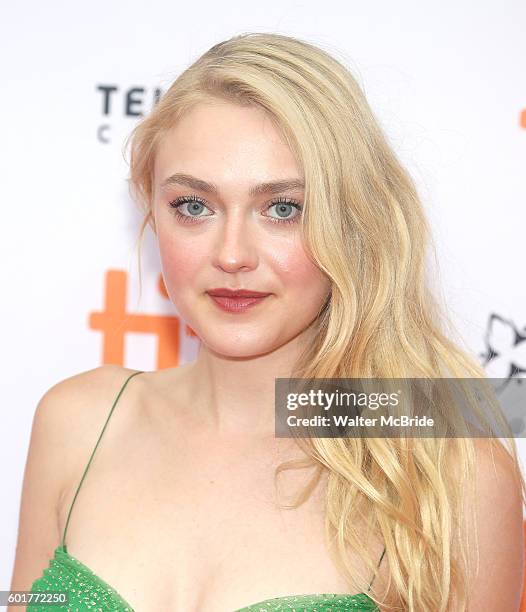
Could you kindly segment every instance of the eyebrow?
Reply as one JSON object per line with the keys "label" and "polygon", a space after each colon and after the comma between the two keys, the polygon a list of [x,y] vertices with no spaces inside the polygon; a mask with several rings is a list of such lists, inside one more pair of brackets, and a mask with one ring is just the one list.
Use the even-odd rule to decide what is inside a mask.
{"label": "eyebrow", "polygon": [[[249,196],[254,196],[265,193],[273,194],[300,189],[304,189],[306,183],[301,179],[283,179],[281,180],[265,182],[257,184],[251,187],[249,191]],[[161,189],[165,189],[173,185],[184,185],[193,189],[209,193],[217,194],[219,191],[216,185],[190,175],[181,173],[175,173],[164,180],[161,184]]]}

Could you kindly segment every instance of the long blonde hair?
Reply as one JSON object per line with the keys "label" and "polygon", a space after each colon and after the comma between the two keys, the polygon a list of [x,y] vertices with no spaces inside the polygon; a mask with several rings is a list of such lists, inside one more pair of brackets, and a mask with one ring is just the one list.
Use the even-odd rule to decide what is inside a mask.
{"label": "long blonde hair", "polygon": [[[246,33],[214,45],[176,79],[150,114],[135,127],[124,146],[131,142],[129,185],[144,214],[140,237],[148,224],[154,229],[152,211],[154,158],[159,141],[184,113],[198,103],[219,98],[236,104],[263,108],[279,128],[305,173],[305,204],[300,226],[306,251],[332,281],[332,291],[315,322],[316,338],[296,365],[295,376],[306,378],[468,378],[486,378],[484,368],[448,336],[457,333],[428,285],[424,257],[433,246],[431,232],[414,183],[391,149],[355,79],[341,63],[324,50],[297,38],[271,33]],[[326,533],[336,546],[335,557],[350,585],[356,585],[348,556],[349,549],[359,552],[367,566],[375,573],[378,561],[364,548],[358,526],[362,522],[382,536],[398,606],[412,612],[441,612],[449,609],[454,591],[459,611],[466,608],[467,542],[461,539],[458,556],[452,550],[459,526],[455,521],[470,508],[463,508],[463,494],[473,483],[475,448],[471,436],[446,438],[309,438],[301,442],[315,464],[328,471],[326,506]],[[513,436],[505,438],[517,469],[524,500],[525,489]],[[291,508],[303,503],[316,483],[312,482]],[[294,463],[279,465],[276,474]]]}

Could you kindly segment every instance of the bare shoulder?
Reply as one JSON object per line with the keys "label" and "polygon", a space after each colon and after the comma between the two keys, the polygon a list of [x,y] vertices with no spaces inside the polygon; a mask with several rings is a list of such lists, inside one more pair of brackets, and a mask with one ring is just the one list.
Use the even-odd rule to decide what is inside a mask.
{"label": "bare shoulder", "polygon": [[41,399],[36,409],[35,418],[42,418],[55,421],[57,418],[59,425],[65,412],[70,415],[72,411],[83,411],[88,405],[91,409],[99,404],[97,400],[107,399],[108,395],[122,386],[123,381],[136,371],[118,365],[107,364],[74,375],[60,381],[47,390]]}
{"label": "bare shoulder", "polygon": [[475,478],[476,494],[475,499],[469,502],[473,504],[476,520],[476,527],[468,525],[471,542],[469,553],[474,565],[474,573],[470,582],[468,612],[497,609],[504,610],[519,610],[523,584],[524,562],[523,511],[523,499],[520,466],[514,458],[498,439],[480,438],[474,440],[476,460]]}
{"label": "bare shoulder", "polygon": [[118,392],[124,382],[135,371],[115,365],[104,365],[69,377],[56,383],[45,392],[37,404],[34,414],[23,479],[19,517],[17,542],[11,589],[29,589],[32,581],[42,573],[59,542],[58,507],[70,474],[78,473],[78,466],[84,461],[87,445],[92,443],[93,435],[100,429],[102,417],[108,413],[108,403]]}
{"label": "bare shoulder", "polygon": [[117,394],[125,381],[134,371],[117,365],[109,364],[76,374],[60,381],[47,390],[38,403],[34,416],[32,437],[46,447],[49,454],[55,452],[65,459],[74,460],[79,453],[75,449],[83,448],[83,440],[91,442],[90,432],[101,427],[101,418],[108,412],[108,401]]}
{"label": "bare shoulder", "polygon": [[[78,458],[84,465],[86,458],[85,448],[91,450],[109,414],[110,409],[127,380],[139,371],[112,364],[107,364],[69,377],[52,386],[44,395],[37,406],[34,419],[35,437],[57,441],[63,458],[68,459],[74,473],[79,472],[74,466]],[[165,370],[142,372],[127,384],[124,398],[119,400],[119,404],[125,402],[128,410],[120,412],[117,419],[112,418],[112,429],[104,435],[111,435],[121,426],[131,425],[136,414],[132,408],[149,408],[171,391],[173,386],[182,389],[182,384],[172,382],[182,380],[181,372],[186,369],[182,366],[169,370]]]}
{"label": "bare shoulder", "polygon": [[[61,486],[57,506],[67,491],[72,479],[76,479],[82,471],[105,422],[112,406],[124,384],[136,371],[113,364],[107,364],[69,377],[59,382],[48,390],[37,407],[35,418],[42,422],[41,427],[42,432],[51,439],[59,440],[58,445],[64,466],[61,476]],[[124,398],[118,404],[125,402],[129,408],[137,403],[129,400],[139,397],[143,384],[143,375],[134,377],[126,387]],[[112,431],[123,421],[125,416],[131,417],[131,410],[119,411],[119,419],[112,418]]]}

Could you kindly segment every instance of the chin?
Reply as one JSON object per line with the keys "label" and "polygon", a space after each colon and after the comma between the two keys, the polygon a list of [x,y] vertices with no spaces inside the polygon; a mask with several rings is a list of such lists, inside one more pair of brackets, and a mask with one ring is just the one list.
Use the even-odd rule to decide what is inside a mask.
{"label": "chin", "polygon": [[237,336],[231,333],[229,334],[225,332],[220,338],[214,338],[213,335],[201,334],[199,336],[203,345],[210,351],[226,358],[251,358],[263,355],[272,352],[280,347],[282,343],[276,342],[269,342],[269,333],[264,334],[260,338]]}

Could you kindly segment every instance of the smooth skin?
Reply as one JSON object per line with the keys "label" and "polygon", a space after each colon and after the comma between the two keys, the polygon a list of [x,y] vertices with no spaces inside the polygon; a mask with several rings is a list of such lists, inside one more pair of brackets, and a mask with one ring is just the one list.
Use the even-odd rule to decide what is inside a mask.
{"label": "smooth skin", "polygon": [[[279,217],[275,198],[291,198],[304,205],[302,188],[249,195],[255,184],[303,178],[294,157],[265,113],[220,102],[195,107],[167,135],[156,157],[154,217],[165,286],[180,315],[202,339],[197,361],[174,368],[141,374],[130,381],[105,432],[73,510],[67,533],[68,551],[114,587],[139,612],[160,610],[215,612],[231,611],[269,598],[294,594],[350,592],[327,552],[323,532],[324,478],[308,502],[293,512],[276,508],[272,468],[286,459],[302,456],[291,441],[274,439],[274,378],[287,375],[302,347],[312,338],[310,324],[329,295],[330,283],[302,249],[298,223],[278,223],[268,217]],[[41,399],[35,413],[23,485],[18,538],[11,590],[27,590],[42,573],[60,540],[74,493],[118,390],[132,370],[109,365],[75,375],[54,385]],[[494,471],[485,441],[477,441],[479,496],[469,502],[477,506],[480,570],[471,583],[470,612],[518,611],[523,567],[522,510],[518,489],[505,454],[498,455]],[[265,301],[243,314],[224,313],[205,292],[214,287],[246,288],[272,293]],[[281,501],[289,501],[312,474],[310,468],[286,473],[280,480]],[[206,205],[183,204],[179,212],[199,218],[183,221],[170,204],[177,198],[194,195],[204,200]],[[373,593],[386,602],[388,563],[385,557]],[[353,556],[354,576],[368,583],[371,571]],[[384,544],[379,538],[370,541],[371,551],[378,560]],[[279,210],[287,217],[299,214],[286,206]],[[217,186],[213,193],[203,182]]]}

